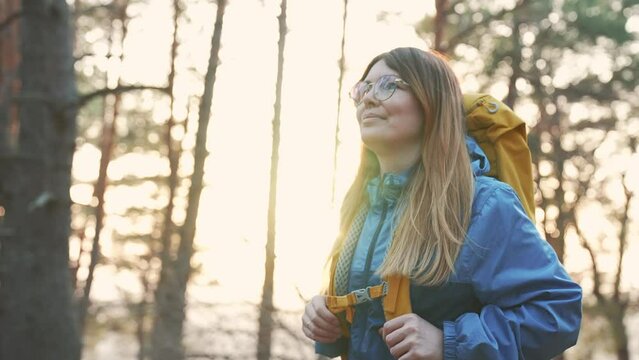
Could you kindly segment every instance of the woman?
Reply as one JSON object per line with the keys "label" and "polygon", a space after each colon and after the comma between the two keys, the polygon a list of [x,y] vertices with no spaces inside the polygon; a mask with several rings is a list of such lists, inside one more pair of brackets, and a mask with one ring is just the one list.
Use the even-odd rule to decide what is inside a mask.
{"label": "woman", "polygon": [[[360,169],[342,205],[341,232],[333,251],[332,290],[353,302],[346,312],[335,312],[335,297],[315,296],[307,306],[302,321],[305,335],[316,342],[316,352],[332,357],[340,355],[349,359],[549,359],[576,343],[581,317],[581,289],[568,276],[550,246],[542,239],[510,186],[483,174],[489,169],[488,160],[472,138],[465,136],[462,96],[457,80],[445,60],[437,54],[413,48],[398,48],[374,58],[350,94],[357,106],[357,117],[364,146]],[[393,318],[386,309],[401,300],[388,299],[393,287],[388,280],[398,276],[408,279],[410,285],[409,312]]]}

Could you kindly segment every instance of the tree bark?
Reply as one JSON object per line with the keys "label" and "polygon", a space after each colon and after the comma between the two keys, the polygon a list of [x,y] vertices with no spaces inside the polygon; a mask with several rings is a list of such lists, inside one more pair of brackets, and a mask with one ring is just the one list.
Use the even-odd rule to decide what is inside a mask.
{"label": "tree bark", "polygon": [[275,236],[276,220],[275,216],[277,193],[277,176],[279,157],[280,127],[281,99],[285,42],[287,29],[286,18],[287,0],[281,0],[281,11],[278,17],[279,27],[278,54],[278,64],[276,86],[276,95],[274,107],[273,132],[271,160],[270,179],[269,200],[267,222],[267,240],[265,248],[265,274],[263,286],[262,299],[260,307],[257,352],[257,360],[266,360],[270,359],[271,347],[271,339],[273,327],[273,322],[272,315],[274,310],[273,301],[275,254]]}
{"label": "tree bark", "polygon": [[169,360],[184,359],[184,349],[182,344],[183,330],[183,325],[185,318],[186,294],[187,284],[192,270],[190,263],[194,251],[193,242],[196,229],[196,222],[203,183],[204,164],[207,154],[206,146],[208,126],[210,117],[213,91],[218,59],[226,0],[217,0],[217,13],[203,95],[200,103],[198,128],[197,132],[194,159],[194,166],[188,198],[188,206],[185,221],[179,232],[180,241],[176,261],[162,264],[159,283],[156,292],[156,311],[151,341],[152,345],[151,356],[152,360]]}
{"label": "tree bark", "polygon": [[19,19],[22,13],[20,4],[21,0],[7,0],[0,3],[0,18],[2,22],[2,26],[0,29],[0,136],[2,139],[0,141],[0,154],[7,154],[14,146],[17,139],[17,130],[19,126],[17,107],[17,103],[11,101],[11,97],[20,92],[20,81],[18,72],[20,60],[19,41]]}
{"label": "tree bark", "polygon": [[[22,2],[22,15],[19,20],[20,56],[21,60],[18,76],[20,83],[20,93],[13,93],[10,98],[20,98],[17,108],[18,129],[14,132],[3,130],[0,139],[0,200],[4,215],[0,223],[0,358],[27,360],[65,359],[78,360],[80,356],[80,343],[75,315],[73,309],[69,265],[70,201],[69,194],[72,156],[74,151],[76,130],[75,111],[62,105],[76,101],[77,96],[73,66],[70,19],[68,6],[65,0],[33,0]],[[2,107],[17,105],[4,101]],[[7,113],[3,107],[0,113]]]}

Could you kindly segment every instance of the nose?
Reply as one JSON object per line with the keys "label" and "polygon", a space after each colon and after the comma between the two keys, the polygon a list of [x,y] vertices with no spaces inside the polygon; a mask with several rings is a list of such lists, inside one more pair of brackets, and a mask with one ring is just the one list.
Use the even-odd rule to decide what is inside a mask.
{"label": "nose", "polygon": [[372,103],[375,104],[379,101],[375,98],[374,93],[374,86],[369,89],[369,90],[362,98],[360,104],[368,103]]}

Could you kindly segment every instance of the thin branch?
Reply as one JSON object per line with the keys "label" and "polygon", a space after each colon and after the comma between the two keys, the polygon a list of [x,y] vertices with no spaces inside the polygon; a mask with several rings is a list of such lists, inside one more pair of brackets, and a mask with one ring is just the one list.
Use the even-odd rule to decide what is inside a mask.
{"label": "thin branch", "polygon": [[83,53],[76,57],[74,57],[73,62],[75,63],[85,58],[86,57],[92,57],[97,55],[93,52],[86,52],[88,53]]}
{"label": "thin branch", "polygon": [[593,292],[598,301],[605,301],[601,293],[601,275],[598,269],[597,265],[595,252],[582,232],[576,218],[576,213],[574,209],[576,205],[585,194],[590,186],[592,180],[592,176],[586,180],[580,181],[576,194],[577,198],[574,203],[572,211],[570,213],[571,217],[568,221],[573,225],[579,239],[580,243],[588,252],[591,259],[593,275]]}
{"label": "thin branch", "polygon": [[55,99],[53,95],[48,93],[32,92],[24,92],[12,98],[13,101],[18,102],[43,102],[51,107],[56,111],[64,111],[73,108],[80,108],[94,98],[112,94],[117,95],[125,92],[137,90],[157,90],[167,94],[169,91],[167,87],[150,86],[140,85],[127,85],[123,86],[118,86],[114,88],[107,88],[101,89],[79,96],[76,101],[64,101],[59,99]]}
{"label": "thin branch", "polygon": [[581,245],[587,250],[590,256],[592,265],[593,277],[593,292],[598,301],[603,301],[604,299],[601,292],[601,286],[600,275],[599,271],[597,267],[596,256],[594,251],[587,240],[584,236],[576,220],[577,219],[573,219],[573,225],[575,229]]}
{"label": "thin branch", "polygon": [[157,90],[168,94],[169,90],[167,87],[148,86],[142,85],[126,85],[124,86],[118,86],[114,88],[106,88],[100,89],[90,93],[85,94],[80,96],[75,104],[77,107],[81,107],[94,98],[103,96],[109,94],[120,94],[128,91],[141,90]]}
{"label": "thin branch", "polygon": [[212,359],[212,360],[221,358],[223,359],[227,359],[228,357],[221,355],[212,354],[206,353],[189,353],[185,355],[186,360],[187,359]]}
{"label": "thin branch", "polygon": [[0,32],[4,31],[7,28],[16,20],[23,16],[24,12],[21,10],[18,11],[13,13],[6,18],[0,22]]}
{"label": "thin branch", "polygon": [[94,12],[98,11],[103,9],[108,11],[109,12],[113,11],[114,7],[115,7],[113,3],[114,2],[107,4],[84,7],[80,10],[76,10],[75,15],[78,16],[95,16]]}
{"label": "thin branch", "polygon": [[587,129],[599,129],[607,131],[605,132],[612,130],[615,126],[617,121],[613,118],[605,118],[597,121],[589,120],[584,120],[577,123],[569,127],[572,130],[579,131]]}
{"label": "thin branch", "polygon": [[310,299],[305,298],[301,292],[298,286],[295,286],[295,289],[299,299],[305,304],[311,301],[310,300]]}
{"label": "thin branch", "polygon": [[620,288],[622,272],[622,265],[626,247],[626,240],[629,224],[629,209],[634,193],[628,189],[625,181],[627,176],[627,171],[622,178],[622,183],[626,200],[626,203],[623,209],[623,212],[620,216],[621,229],[619,235],[619,256],[616,273],[614,287],[614,298],[618,303],[620,300]]}

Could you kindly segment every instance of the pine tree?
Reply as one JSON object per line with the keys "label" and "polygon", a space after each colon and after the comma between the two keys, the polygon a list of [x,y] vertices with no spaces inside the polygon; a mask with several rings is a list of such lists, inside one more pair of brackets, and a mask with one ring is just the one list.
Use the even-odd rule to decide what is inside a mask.
{"label": "pine tree", "polygon": [[0,102],[0,344],[0,358],[32,360],[41,359],[65,359],[78,360],[80,356],[80,343],[72,303],[71,285],[68,267],[69,257],[70,200],[69,195],[72,156],[75,148],[77,94],[73,66],[69,5],[63,0],[12,1],[13,6],[1,7],[16,12],[12,14],[3,14],[2,19],[12,19],[1,27],[12,32],[18,41],[11,50],[19,54],[19,69],[2,69],[2,88],[11,90],[3,93]]}

